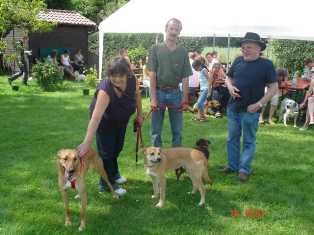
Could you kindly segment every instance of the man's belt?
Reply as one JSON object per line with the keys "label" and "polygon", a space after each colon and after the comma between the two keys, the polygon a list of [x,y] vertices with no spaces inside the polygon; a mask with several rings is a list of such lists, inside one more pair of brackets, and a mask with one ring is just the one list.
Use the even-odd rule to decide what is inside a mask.
{"label": "man's belt", "polygon": [[158,91],[159,90],[163,90],[167,91],[171,90],[175,90],[180,89],[178,87],[168,86],[157,86]]}

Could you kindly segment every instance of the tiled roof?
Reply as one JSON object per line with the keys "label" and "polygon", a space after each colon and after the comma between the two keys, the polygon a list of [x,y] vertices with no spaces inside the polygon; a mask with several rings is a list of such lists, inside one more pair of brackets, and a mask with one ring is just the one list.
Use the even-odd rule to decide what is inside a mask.
{"label": "tiled roof", "polygon": [[41,11],[38,15],[38,18],[45,21],[52,22],[60,24],[74,25],[85,26],[97,26],[94,22],[78,13],[78,12],[66,10],[49,9],[45,11]]}

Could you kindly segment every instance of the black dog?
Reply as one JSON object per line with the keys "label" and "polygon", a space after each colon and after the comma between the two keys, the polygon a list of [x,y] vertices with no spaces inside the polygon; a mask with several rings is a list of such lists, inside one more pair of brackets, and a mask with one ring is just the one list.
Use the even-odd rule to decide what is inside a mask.
{"label": "black dog", "polygon": [[[202,139],[197,140],[196,144],[194,148],[195,149],[200,151],[204,154],[207,159],[209,159],[209,149],[208,151],[209,145],[212,143],[208,140],[204,139],[200,138]],[[177,180],[178,182],[180,177],[185,171],[186,170],[182,167],[179,168],[175,170]]]}

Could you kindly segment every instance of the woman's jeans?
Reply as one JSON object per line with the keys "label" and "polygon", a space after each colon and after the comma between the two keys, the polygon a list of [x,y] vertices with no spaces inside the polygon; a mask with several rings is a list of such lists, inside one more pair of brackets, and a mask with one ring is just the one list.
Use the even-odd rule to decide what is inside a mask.
{"label": "woman's jeans", "polygon": [[197,107],[198,109],[203,111],[204,109],[205,102],[207,98],[208,94],[208,89],[203,89],[205,90],[201,90],[200,93],[199,97],[197,101]]}
{"label": "woman's jeans", "polygon": [[[256,135],[258,128],[258,122],[260,113],[256,112],[255,113],[245,112],[235,112],[236,108],[234,102],[233,104],[229,104],[227,108],[228,126],[227,155],[228,153],[228,166],[231,170],[242,172],[246,174],[251,174],[251,163],[253,159],[255,153],[256,145]],[[241,153],[241,147],[240,145],[242,133],[243,135],[243,148]]]}
{"label": "woman's jeans", "polygon": [[182,94],[179,89],[165,90],[157,89],[158,110],[152,112],[151,127],[151,141],[153,146],[158,147],[162,147],[162,137],[161,139],[165,110],[167,107],[168,111],[170,123],[172,135],[172,145],[173,147],[177,146],[181,146],[182,137],[181,134],[183,126],[183,115],[181,109],[180,111],[180,106],[182,98]]}
{"label": "woman's jeans", "polygon": [[[113,126],[107,123],[104,128],[104,125],[101,130],[98,129],[96,133],[96,141],[98,152],[104,164],[104,168],[107,172],[108,178],[114,189],[118,187],[116,186],[115,180],[120,177],[119,169],[117,159],[123,147],[124,143],[125,136],[126,130],[126,125],[119,127]],[[107,189],[106,184],[100,177],[99,185],[101,190]]]}

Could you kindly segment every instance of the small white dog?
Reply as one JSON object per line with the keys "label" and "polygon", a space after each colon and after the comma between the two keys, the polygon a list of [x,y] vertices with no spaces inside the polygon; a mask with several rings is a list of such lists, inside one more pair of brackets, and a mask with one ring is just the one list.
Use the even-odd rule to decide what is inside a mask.
{"label": "small white dog", "polygon": [[283,120],[284,125],[287,126],[287,120],[290,118],[294,118],[294,127],[298,127],[296,125],[297,118],[299,113],[299,106],[296,101],[293,100],[288,98],[286,98],[282,100],[280,108],[279,119],[280,123]]}

